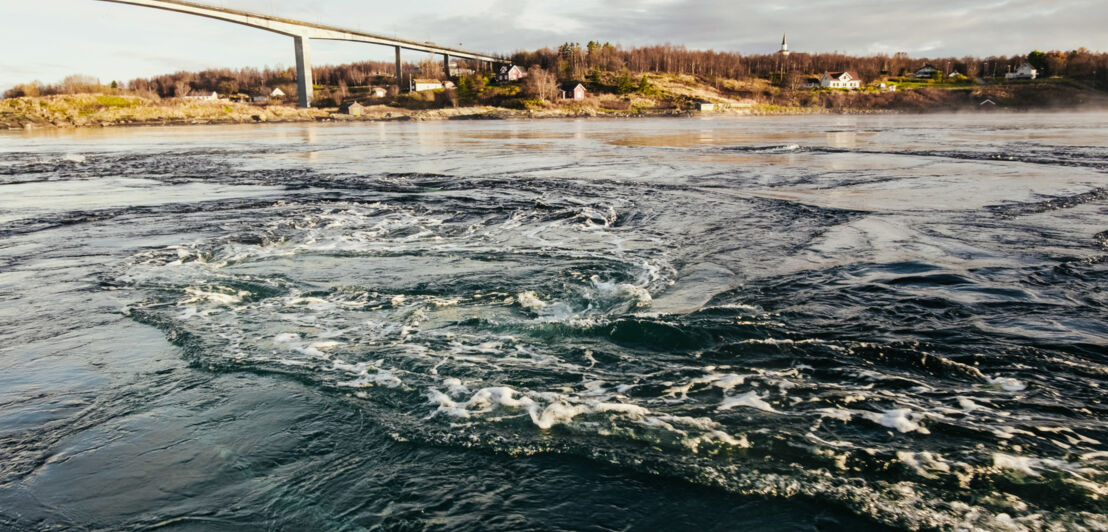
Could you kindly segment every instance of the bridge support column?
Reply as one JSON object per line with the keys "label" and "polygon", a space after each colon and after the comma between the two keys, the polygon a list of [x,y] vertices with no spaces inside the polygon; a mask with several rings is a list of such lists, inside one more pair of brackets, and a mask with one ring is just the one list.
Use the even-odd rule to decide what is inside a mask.
{"label": "bridge support column", "polygon": [[398,92],[402,93],[407,92],[406,88],[403,82],[403,75],[401,59],[401,49],[399,46],[395,48],[395,61],[396,77]]}
{"label": "bridge support column", "polygon": [[310,38],[297,36],[299,37],[294,37],[297,72],[298,105],[302,108],[310,108],[313,97],[314,84],[310,58]]}
{"label": "bridge support column", "polygon": [[450,58],[449,54],[443,54],[444,66],[444,72],[447,79],[451,79]]}

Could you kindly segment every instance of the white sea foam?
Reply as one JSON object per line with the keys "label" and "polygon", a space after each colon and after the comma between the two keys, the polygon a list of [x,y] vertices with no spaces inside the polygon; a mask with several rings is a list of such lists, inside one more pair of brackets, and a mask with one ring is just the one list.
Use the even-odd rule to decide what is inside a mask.
{"label": "white sea foam", "polygon": [[238,291],[231,293],[208,290],[195,287],[186,287],[185,292],[189,297],[179,302],[178,305],[188,305],[203,302],[208,302],[220,305],[230,306],[239,304],[250,292],[242,291]]}
{"label": "white sea foam", "polygon": [[1001,453],[993,453],[993,463],[995,468],[1018,471],[1029,476],[1037,477],[1041,475],[1035,470],[1034,466],[1037,465],[1037,461],[1031,458],[1027,457],[1009,455]]}
{"label": "white sea foam", "polygon": [[907,409],[893,409],[881,413],[867,412],[863,415],[868,419],[883,426],[895,429],[902,433],[918,432],[922,434],[929,434],[929,430],[917,423],[919,416]]}
{"label": "white sea foam", "polygon": [[547,304],[538,297],[534,291],[527,291],[517,295],[516,299],[520,306],[530,311],[537,312],[546,308]]}
{"label": "white sea foam", "polygon": [[402,381],[391,371],[385,370],[381,370],[375,373],[370,373],[367,371],[354,380],[339,382],[339,386],[355,388],[362,388],[376,386],[382,386],[388,388],[397,388],[403,385]]}
{"label": "white sea foam", "polygon": [[774,408],[760,397],[753,390],[742,395],[725,397],[717,410],[722,411],[730,410],[737,407],[745,407],[752,408],[768,412],[777,412]]}
{"label": "white sea foam", "polygon": [[447,378],[443,380],[443,384],[447,389],[447,393],[451,396],[458,396],[472,393],[470,389],[464,385],[460,379],[454,378]]}
{"label": "white sea foam", "polygon": [[971,412],[983,408],[971,399],[963,397],[959,397],[958,400],[960,406],[963,410],[967,412]]}
{"label": "white sea foam", "polygon": [[951,470],[950,466],[939,454],[926,451],[919,452],[897,451],[897,457],[899,461],[911,467],[919,474],[924,477],[933,478],[935,472],[944,473],[949,473]]}
{"label": "white sea foam", "polygon": [[643,287],[627,283],[619,283],[600,280],[598,276],[592,276],[592,283],[593,287],[591,298],[598,303],[605,306],[610,303],[623,302],[629,303],[629,309],[644,308],[650,306],[653,300],[649,290]]}
{"label": "white sea foam", "polygon": [[828,418],[838,420],[844,422],[849,422],[853,419],[853,414],[850,410],[834,408],[822,408],[824,409],[815,410],[824,418]]}
{"label": "white sea foam", "polygon": [[1025,390],[1027,388],[1026,384],[1016,379],[1008,377],[999,377],[997,378],[987,378],[989,383],[994,386],[1009,392],[1016,392]]}
{"label": "white sea foam", "polygon": [[692,379],[683,385],[671,387],[665,390],[667,396],[674,397],[678,397],[683,400],[688,398],[688,394],[694,388],[700,385],[709,385],[721,388],[725,392],[730,390],[737,386],[741,385],[745,382],[746,376],[733,374],[717,374],[711,373],[703,377]]}

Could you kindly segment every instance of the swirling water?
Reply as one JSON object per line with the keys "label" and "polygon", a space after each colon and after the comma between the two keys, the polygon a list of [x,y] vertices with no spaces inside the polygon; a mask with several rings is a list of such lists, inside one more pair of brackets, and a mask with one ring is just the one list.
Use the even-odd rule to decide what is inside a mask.
{"label": "swirling water", "polygon": [[358,124],[143,129],[0,135],[0,528],[21,529],[615,529],[822,530],[871,529],[1102,530],[1108,526],[1108,439],[1104,386],[1108,385],[1108,114],[1086,114]]}

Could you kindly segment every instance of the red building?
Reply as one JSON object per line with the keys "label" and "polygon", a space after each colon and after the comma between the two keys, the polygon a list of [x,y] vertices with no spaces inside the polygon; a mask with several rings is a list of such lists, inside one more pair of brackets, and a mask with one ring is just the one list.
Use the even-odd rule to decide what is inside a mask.
{"label": "red building", "polygon": [[581,100],[584,100],[587,94],[585,87],[581,83],[572,84],[566,84],[561,87],[561,99]]}
{"label": "red building", "polygon": [[514,65],[508,66],[506,65],[501,67],[497,75],[497,82],[513,82],[521,80],[527,76],[527,72]]}

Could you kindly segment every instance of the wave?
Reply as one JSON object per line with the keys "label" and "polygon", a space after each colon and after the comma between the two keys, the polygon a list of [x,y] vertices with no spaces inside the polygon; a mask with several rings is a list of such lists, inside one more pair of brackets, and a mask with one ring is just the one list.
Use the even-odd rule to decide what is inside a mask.
{"label": "wave", "polygon": [[784,145],[730,146],[717,149],[728,152],[737,152],[757,154],[792,154],[803,153],[826,154],[848,154],[921,157],[984,162],[1006,162],[1067,167],[1082,167],[1103,171],[1108,170],[1108,161],[1100,148],[1025,146],[1019,151],[944,150],[882,150],[843,148],[825,146],[788,144]]}

